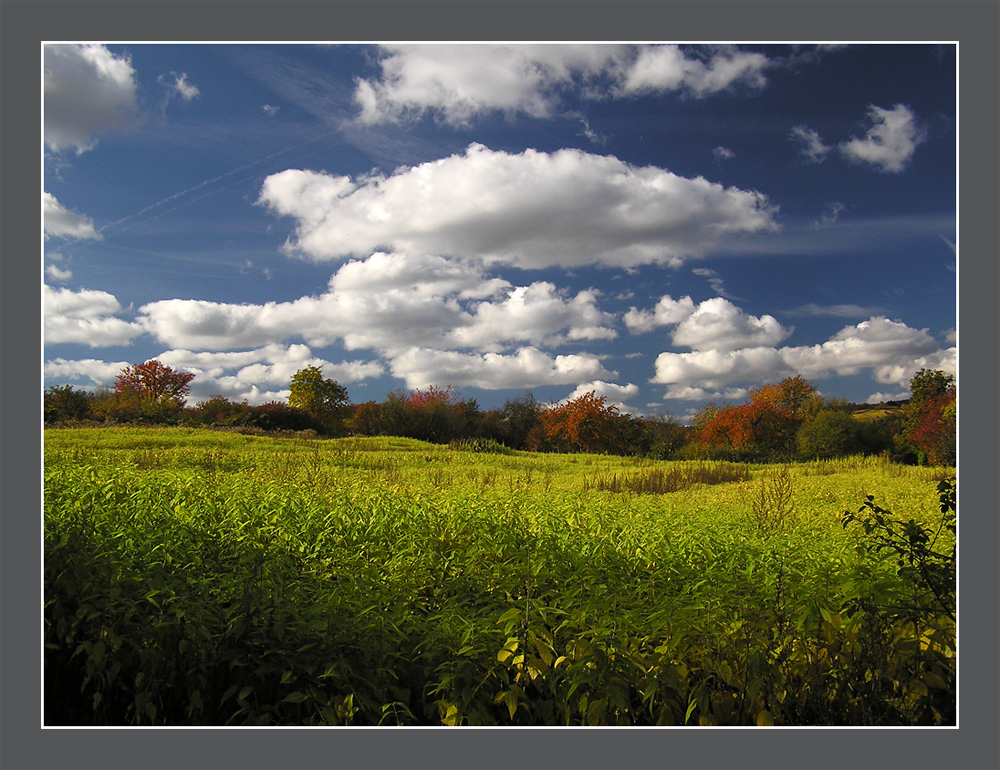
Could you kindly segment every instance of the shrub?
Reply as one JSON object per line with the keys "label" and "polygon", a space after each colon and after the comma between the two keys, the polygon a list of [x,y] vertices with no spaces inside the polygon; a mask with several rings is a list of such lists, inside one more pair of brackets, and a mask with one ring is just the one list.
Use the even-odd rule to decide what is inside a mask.
{"label": "shrub", "polygon": [[44,393],[44,422],[50,423],[81,420],[86,419],[89,415],[92,396],[83,390],[75,390],[71,385],[50,387]]}

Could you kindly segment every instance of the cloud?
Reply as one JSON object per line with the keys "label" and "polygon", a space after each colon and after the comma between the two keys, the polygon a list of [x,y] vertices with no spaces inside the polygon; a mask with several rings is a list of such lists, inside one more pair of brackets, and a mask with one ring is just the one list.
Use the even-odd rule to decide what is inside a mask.
{"label": "cloud", "polygon": [[841,214],[847,208],[842,202],[833,202],[825,207],[819,219],[813,225],[818,228],[831,226],[837,222]]}
{"label": "cloud", "polygon": [[872,404],[877,404],[890,401],[908,400],[910,396],[909,390],[905,390],[892,393],[887,393],[877,392],[869,395],[865,401],[865,403]]}
{"label": "cloud", "polygon": [[[196,352],[180,349],[168,350],[156,357],[168,366],[197,374],[191,388],[190,401],[194,403],[219,395],[236,400],[246,400],[252,404],[287,398],[289,382],[296,372],[308,366],[318,366],[325,377],[346,385],[382,376],[386,371],[382,363],[367,361],[345,361],[334,363],[313,355],[309,347],[301,344],[284,345],[273,344],[251,350],[227,352]],[[278,390],[260,388],[268,385],[278,387]]]}
{"label": "cloud", "polygon": [[617,332],[605,324],[613,323],[613,318],[596,307],[597,293],[591,290],[581,292],[567,300],[549,282],[537,282],[528,286],[513,288],[502,301],[477,303],[471,307],[472,324],[457,329],[448,337],[457,345],[463,347],[489,348],[499,342],[518,341],[552,345],[564,344],[568,341],[611,339],[617,336]]}
{"label": "cloud", "polygon": [[72,277],[72,272],[69,270],[63,270],[55,265],[48,265],[45,270],[45,274],[56,281],[63,282],[70,280]]}
{"label": "cloud", "polygon": [[723,146],[718,146],[712,150],[713,157],[718,161],[731,159],[735,157],[735,153],[731,150]]}
{"label": "cloud", "polygon": [[467,126],[474,117],[497,111],[512,116],[519,113],[538,118],[548,118],[559,112],[563,94],[572,92],[589,99],[619,98],[642,94],[657,94],[675,91],[701,98],[741,84],[757,89],[766,85],[763,73],[771,64],[763,54],[741,51],[731,46],[683,49],[676,45],[625,46],[621,45],[529,44],[509,45],[461,44],[453,45],[381,45],[378,79],[357,79],[354,95],[360,123],[393,122],[430,113],[452,126]]}
{"label": "cloud", "polygon": [[[382,376],[386,368],[379,362],[355,361],[331,362],[313,355],[307,345],[273,345],[249,350],[228,352],[197,352],[178,349],[168,350],[153,357],[174,369],[195,374],[187,402],[193,405],[217,396],[255,404],[286,399],[289,394],[288,385],[295,372],[307,366],[319,366],[324,376],[346,385]],[[45,361],[44,370],[45,378],[67,382],[89,381],[91,385],[110,386],[116,377],[130,362],[107,362],[95,359],[68,360],[63,357]]]}
{"label": "cloud", "polygon": [[717,297],[703,301],[696,306],[688,295],[676,301],[670,295],[665,295],[652,311],[642,311],[632,308],[624,317],[625,325],[635,333],[650,331],[658,326],[674,326],[671,336],[673,345],[687,347],[697,351],[710,350],[716,352],[763,346],[773,346],[790,336],[794,329],[786,329],[770,315],[755,317],[745,313],[725,298]]}
{"label": "cloud", "polygon": [[884,384],[907,384],[920,368],[955,370],[956,348],[942,350],[925,329],[913,329],[903,323],[876,316],[853,326],[847,326],[824,343],[811,346],[771,347],[760,346],[732,349],[703,349],[685,353],[663,352],[656,358],[653,382],[671,386],[670,392],[681,393],[690,388],[705,388],[719,390],[741,383],[755,383],[773,381],[796,374],[811,380],[837,376],[853,376],[870,369],[874,381]]}
{"label": "cloud", "polygon": [[103,45],[72,45],[50,44],[44,46],[44,140],[49,149],[56,153],[73,148],[78,155],[95,147],[97,143],[96,135],[131,126],[138,116],[135,72],[128,57],[116,57]]}
{"label": "cloud", "polygon": [[538,386],[572,384],[600,378],[615,378],[617,373],[606,370],[596,356],[589,354],[550,355],[530,346],[519,348],[514,354],[487,353],[479,354],[414,347],[392,356],[390,360],[391,374],[404,380],[407,388],[416,389],[448,383],[458,387],[470,386],[485,389],[529,388]]}
{"label": "cloud", "polygon": [[914,153],[917,146],[926,139],[926,134],[917,124],[915,115],[905,105],[897,104],[890,111],[871,104],[868,109],[868,116],[872,125],[862,139],[854,138],[839,145],[840,152],[850,160],[872,164],[883,172],[899,173],[903,170]]}
{"label": "cloud", "polygon": [[172,71],[169,75],[161,75],[158,81],[168,87],[170,96],[178,96],[185,101],[189,102],[200,96],[200,91],[197,86],[187,81],[187,73],[182,73],[179,75]]}
{"label": "cloud", "polygon": [[108,385],[112,384],[116,376],[125,368],[131,365],[129,361],[109,362],[97,359],[88,359],[68,360],[61,357],[45,361],[43,372],[46,378],[57,379],[63,382],[73,382],[88,381],[92,385]]}
{"label": "cloud", "polygon": [[727,388],[721,391],[713,391],[698,387],[688,385],[682,386],[672,385],[667,390],[664,397],[668,399],[692,401],[720,400],[737,400],[746,398],[749,392],[746,388]]}
{"label": "cloud", "polygon": [[632,383],[627,383],[623,385],[607,382],[603,380],[594,380],[578,385],[568,396],[555,403],[563,404],[592,392],[598,397],[605,396],[607,405],[616,407],[620,413],[636,415],[641,414],[638,410],[623,403],[628,399],[636,397],[640,391],[638,386]]}
{"label": "cloud", "polygon": [[96,347],[127,344],[134,338],[142,334],[143,328],[113,316],[122,309],[116,298],[109,293],[84,289],[76,292],[66,288],[54,289],[45,284],[43,289],[44,323],[44,338],[46,344],[66,343],[78,343]]}
{"label": "cloud", "polygon": [[655,167],[634,167],[615,158],[566,149],[549,154],[532,150],[513,155],[472,143],[463,154],[397,170],[390,176],[370,176],[356,179],[303,170],[287,170],[266,178],[258,201],[278,214],[296,218],[296,231],[285,246],[288,252],[318,261],[365,256],[381,248],[416,255],[436,254],[530,269],[557,266],[566,268],[594,264],[627,267],[655,263],[677,264],[685,258],[701,255],[727,235],[777,230],[774,218],[777,209],[762,194],[708,182],[703,178],[685,178]]}
{"label": "cloud", "polygon": [[675,301],[670,295],[664,295],[652,311],[638,310],[633,306],[625,315],[623,319],[627,327],[634,333],[641,333],[650,331],[657,327],[678,324],[694,312],[695,306],[691,298],[687,296]]}
{"label": "cloud", "polygon": [[618,89],[621,94],[660,93],[670,91],[684,91],[700,98],[727,89],[736,84],[741,84],[758,89],[767,84],[763,73],[770,63],[763,54],[740,51],[734,47],[726,46],[711,49],[707,55],[690,57],[678,46],[674,45],[645,46],[640,49],[636,60],[627,67]]}
{"label": "cloud", "polygon": [[666,352],[659,354],[654,364],[655,374],[649,382],[681,387],[681,392],[673,388],[668,393],[687,392],[686,388],[701,388],[717,391],[737,383],[756,382],[766,382],[786,376],[787,366],[778,350],[770,346],[732,350],[703,350],[685,353]]}
{"label": "cloud", "polygon": [[54,196],[47,192],[42,192],[44,227],[44,238],[56,237],[80,240],[85,239],[91,239],[102,240],[102,235],[95,230],[92,220],[85,216],[68,210],[60,204]]}
{"label": "cloud", "polygon": [[550,117],[559,103],[558,90],[573,83],[575,78],[590,79],[617,64],[628,50],[620,46],[564,45],[460,45],[397,45],[380,47],[380,78],[376,80],[358,79],[354,99],[361,110],[359,120],[363,123],[394,121],[432,111],[451,125],[467,125],[474,116],[490,111],[500,111],[512,114],[519,112],[535,117]]}
{"label": "cloud", "polygon": [[389,354],[414,347],[446,349],[469,348],[495,352],[512,345],[559,345],[574,341],[614,338],[613,318],[597,309],[597,293],[589,289],[571,295],[544,281],[517,288],[503,279],[493,278],[472,264],[438,257],[377,252],[366,260],[346,262],[330,279],[327,292],[289,302],[239,305],[180,299],[158,301],[140,307],[139,324],[163,343],[181,348],[226,350],[294,339],[318,346],[341,343],[348,349],[373,349]]}
{"label": "cloud", "polygon": [[703,268],[695,268],[690,271],[694,274],[707,279],[710,286],[715,293],[721,297],[729,299],[735,299],[725,288],[724,281],[715,270]]}
{"label": "cloud", "polygon": [[814,163],[818,163],[825,159],[832,147],[825,145],[817,132],[803,125],[800,125],[793,128],[790,133],[790,137],[795,141],[800,142],[800,152],[807,160]]}
{"label": "cloud", "polygon": [[262,110],[270,117],[274,117],[277,113],[281,107],[266,104],[262,106]]}
{"label": "cloud", "polygon": [[608,398],[617,398],[622,400],[634,397],[639,394],[639,388],[636,384],[629,383],[622,385],[614,383],[609,383],[602,380],[597,380],[581,384],[565,399],[568,401],[577,398],[593,391],[598,396],[604,396]]}
{"label": "cloud", "polygon": [[823,306],[813,303],[808,304],[786,311],[786,314],[794,316],[809,316],[816,317],[823,316],[851,318],[876,315],[882,312],[878,307],[867,307],[851,304],[840,304]]}

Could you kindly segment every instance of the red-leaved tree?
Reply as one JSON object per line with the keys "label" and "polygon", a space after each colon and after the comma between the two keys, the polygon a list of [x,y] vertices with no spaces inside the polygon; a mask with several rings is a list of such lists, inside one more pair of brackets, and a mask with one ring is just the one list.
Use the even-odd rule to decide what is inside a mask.
{"label": "red-leaved tree", "polygon": [[113,391],[120,396],[138,396],[149,399],[161,405],[184,406],[190,383],[195,377],[194,373],[179,372],[155,359],[143,363],[128,366],[115,378]]}

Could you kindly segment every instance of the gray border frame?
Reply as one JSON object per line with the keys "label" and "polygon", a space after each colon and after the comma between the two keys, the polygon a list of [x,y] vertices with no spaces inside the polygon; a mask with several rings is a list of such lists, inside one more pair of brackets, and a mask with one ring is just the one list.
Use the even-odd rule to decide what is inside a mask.
{"label": "gray border frame", "polygon": [[[998,473],[1000,313],[1000,240],[998,234],[1000,147],[1000,56],[997,44],[1000,2],[972,0],[875,0],[864,2],[767,0],[534,2],[385,0],[320,2],[305,0],[204,0],[200,2],[93,0],[1,0],[0,7],[0,87],[5,115],[0,147],[0,255],[0,344],[4,353],[0,405],[0,576],[0,764],[3,768],[95,770],[182,768],[501,768],[870,768],[994,770],[1000,768],[997,640],[1000,636]],[[40,124],[39,43],[43,40],[343,40],[595,40],[698,39],[794,42],[811,40],[958,41],[960,60],[960,328],[962,337],[960,435],[962,517],[961,544],[960,728],[883,730],[837,729],[744,730],[470,729],[443,732],[432,729],[368,730],[40,729],[38,590],[41,447],[40,370],[42,366],[39,239]]]}

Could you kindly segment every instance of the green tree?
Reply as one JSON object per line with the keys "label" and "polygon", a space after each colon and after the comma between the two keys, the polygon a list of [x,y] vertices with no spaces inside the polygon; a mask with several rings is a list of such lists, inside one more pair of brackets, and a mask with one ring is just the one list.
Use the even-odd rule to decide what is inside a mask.
{"label": "green tree", "polygon": [[505,402],[498,416],[500,440],[509,447],[515,449],[521,449],[525,447],[530,433],[540,422],[540,416],[544,410],[544,406],[537,401],[532,392],[528,391],[523,395]]}
{"label": "green tree", "polygon": [[844,456],[863,452],[862,425],[849,414],[839,410],[823,410],[812,420],[804,424],[797,433],[799,455],[807,459],[817,458],[822,459]]}
{"label": "green tree", "polygon": [[44,416],[45,422],[56,422],[64,420],[79,420],[88,418],[92,396],[85,391],[74,389],[71,385],[51,387],[44,392]]}
{"label": "green tree", "polygon": [[315,365],[298,370],[292,377],[288,405],[306,412],[330,434],[341,434],[344,429],[344,421],[348,411],[348,394],[346,389],[334,380],[323,377],[321,369]]}

